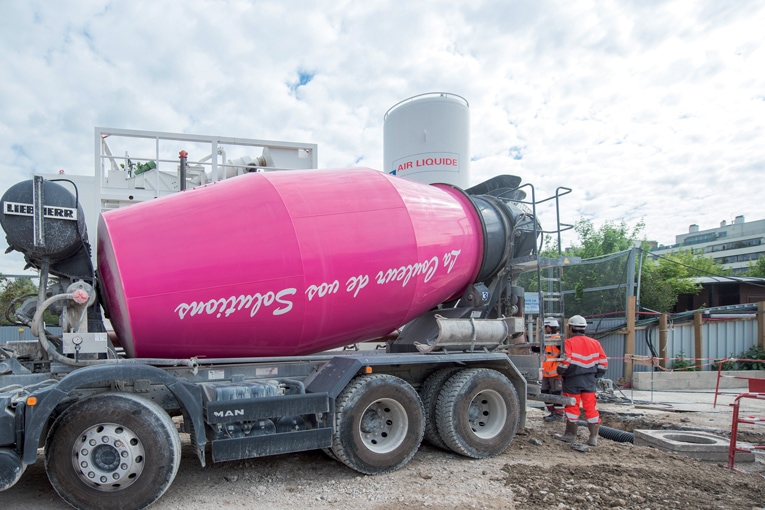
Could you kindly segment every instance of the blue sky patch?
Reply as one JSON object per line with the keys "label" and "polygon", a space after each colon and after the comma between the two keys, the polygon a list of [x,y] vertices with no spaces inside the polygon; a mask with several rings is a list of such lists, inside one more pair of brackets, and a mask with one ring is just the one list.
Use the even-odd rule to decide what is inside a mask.
{"label": "blue sky patch", "polygon": [[521,147],[516,146],[512,146],[508,151],[508,154],[511,158],[515,160],[519,160],[523,159],[523,155]]}
{"label": "blue sky patch", "polygon": [[29,157],[24,148],[23,145],[19,144],[12,144],[11,148],[14,154],[19,157],[27,158]]}
{"label": "blue sky patch", "polygon": [[300,70],[302,71],[298,71],[298,80],[290,85],[290,90],[293,94],[297,93],[298,88],[306,85],[312,81],[316,74],[315,72],[310,72]]}

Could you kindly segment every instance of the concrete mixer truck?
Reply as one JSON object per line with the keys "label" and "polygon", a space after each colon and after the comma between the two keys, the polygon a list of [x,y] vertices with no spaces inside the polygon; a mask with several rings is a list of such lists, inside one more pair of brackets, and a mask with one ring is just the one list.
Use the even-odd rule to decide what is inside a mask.
{"label": "concrete mixer truck", "polygon": [[[47,476],[60,497],[76,508],[144,508],[159,499],[174,479],[180,463],[181,434],[187,434],[201,464],[318,449],[357,472],[373,475],[398,469],[412,458],[423,440],[473,459],[502,454],[525,423],[527,398],[538,398],[538,356],[511,353],[511,346],[524,345],[523,290],[512,285],[520,264],[534,260],[541,229],[534,215],[520,203],[519,178],[504,175],[465,190],[449,185],[424,185],[365,168],[248,174],[101,214],[96,247],[90,245],[77,192],[68,185],[39,177],[13,185],[3,196],[0,220],[11,249],[19,251],[41,273],[38,295],[15,301],[7,316],[30,328],[37,341],[0,343],[0,491],[13,486],[43,447]],[[53,334],[43,320],[47,310],[60,316],[61,334]],[[382,349],[348,349],[370,341]],[[95,247],[97,264],[90,262]]]}

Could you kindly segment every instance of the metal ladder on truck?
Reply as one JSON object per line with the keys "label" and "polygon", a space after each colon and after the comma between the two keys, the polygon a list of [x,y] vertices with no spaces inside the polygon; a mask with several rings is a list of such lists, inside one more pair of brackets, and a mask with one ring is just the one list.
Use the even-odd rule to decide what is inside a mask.
{"label": "metal ladder on truck", "polygon": [[[533,226],[536,239],[540,233],[543,239],[535,246],[532,254],[527,256],[511,260],[510,264],[513,269],[511,277],[513,281],[521,274],[531,271],[536,271],[536,281],[539,297],[539,314],[532,341],[536,343],[536,338],[540,337],[543,341],[541,347],[543,352],[545,345],[552,343],[561,345],[560,339],[546,338],[543,333],[543,323],[546,318],[553,318],[557,319],[562,331],[565,318],[565,311],[563,293],[563,272],[565,267],[581,262],[581,258],[563,256],[562,247],[561,233],[574,228],[572,224],[560,223],[560,198],[570,193],[573,189],[565,187],[558,187],[553,195],[537,201],[535,195],[535,190],[532,184],[527,183],[512,191],[518,196],[523,198],[516,200],[516,204],[521,204],[528,208],[533,218],[537,218],[537,207],[547,202],[554,201],[556,220],[554,228],[545,231],[535,220]],[[557,239],[557,257],[541,257],[542,245],[545,235],[554,235]],[[532,200],[523,200],[527,195],[523,188],[528,188]]]}
{"label": "metal ladder on truck", "polygon": [[[539,316],[540,324],[544,324],[545,318],[552,318],[557,320],[560,328],[560,332],[563,332],[565,317],[564,297],[562,284],[564,267],[574,262],[581,262],[580,258],[573,262],[569,257],[563,257],[561,233],[574,228],[572,224],[561,223],[559,201],[561,197],[572,192],[570,188],[558,187],[554,195],[539,203],[551,200],[555,200],[556,222],[556,228],[551,231],[546,231],[542,234],[553,234],[557,236],[557,249],[558,255],[557,259],[541,259],[537,272],[537,278],[539,287],[540,311]],[[558,334],[556,340],[563,352],[562,334]],[[553,343],[549,335],[544,335],[544,344]],[[546,276],[542,276],[542,271],[546,271]]]}
{"label": "metal ladder on truck", "polygon": [[[565,314],[562,282],[564,267],[581,262],[581,257],[563,257],[561,233],[573,228],[572,224],[560,223],[560,198],[570,193],[572,189],[565,187],[558,187],[553,196],[537,201],[533,185],[525,184],[517,189],[526,187],[530,189],[531,201],[518,200],[517,203],[530,207],[534,218],[537,217],[537,206],[554,200],[556,219],[555,228],[544,231],[536,221],[534,225],[535,238],[539,235],[555,235],[557,239],[557,257],[541,257],[541,243],[534,247],[533,253],[526,257],[511,260],[510,263],[513,268],[513,280],[522,273],[536,270],[536,280],[539,297],[539,312],[538,323],[535,328],[537,332],[543,332],[543,326],[545,318],[553,318],[557,320],[562,330]],[[554,342],[548,335],[544,344],[553,343],[561,343],[560,341]],[[533,336],[543,336],[538,333]]]}
{"label": "metal ladder on truck", "polygon": [[[580,257],[564,257],[562,253],[561,233],[573,228],[573,225],[561,223],[559,202],[561,197],[571,192],[571,188],[561,187],[557,188],[553,196],[537,201],[534,188],[532,184],[525,184],[512,192],[515,196],[515,202],[524,206],[534,220],[533,225],[524,227],[534,231],[535,246],[531,254],[510,260],[509,265],[512,269],[510,277],[513,286],[522,273],[532,273],[536,280],[537,291],[539,298],[539,309],[537,323],[528,327],[528,337],[525,345],[531,347],[539,347],[539,353],[545,353],[547,345],[557,345],[563,354],[564,346],[562,341],[563,335],[545,335],[543,326],[545,317],[556,318],[562,328],[565,315],[563,292],[563,271],[566,266],[582,262]],[[554,200],[556,223],[553,229],[543,230],[537,221],[537,206]],[[537,242],[539,235],[556,235],[558,248],[557,257],[541,257],[543,238]],[[561,396],[536,394],[530,391],[528,398],[558,405],[567,405],[571,403]],[[531,201],[525,201],[526,192],[520,188],[528,188],[531,196]]]}
{"label": "metal ladder on truck", "polygon": [[[540,289],[539,294],[540,298],[540,310],[539,319],[541,331],[544,331],[544,324],[546,319],[556,319],[562,331],[565,318],[565,310],[563,298],[562,279],[563,266],[559,264],[555,265],[547,265],[538,267]],[[560,332],[554,335],[544,334],[544,345],[554,344],[561,345],[561,336]],[[561,258],[559,252],[559,258],[556,262]],[[543,272],[547,276],[542,276]]]}

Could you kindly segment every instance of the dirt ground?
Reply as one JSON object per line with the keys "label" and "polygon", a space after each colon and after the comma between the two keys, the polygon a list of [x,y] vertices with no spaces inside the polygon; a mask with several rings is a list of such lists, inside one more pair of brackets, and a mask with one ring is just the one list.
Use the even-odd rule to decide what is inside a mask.
{"label": "dirt ground", "polygon": [[[363,508],[383,510],[414,508],[463,509],[511,509],[522,510],[555,509],[759,509],[765,507],[765,478],[755,472],[765,472],[765,463],[747,463],[748,473],[735,472],[715,463],[708,463],[650,448],[600,438],[600,445],[583,453],[553,438],[553,433],[562,431],[562,423],[545,423],[543,409],[529,408],[526,429],[520,431],[507,452],[492,459],[472,460],[424,444],[410,463],[398,472],[377,476],[359,475],[318,451],[212,465],[202,468],[190,449],[184,449],[182,465],[173,485],[152,509],[284,509],[307,508],[345,510]],[[637,428],[656,429],[702,430],[727,435],[730,429],[729,410],[681,412],[631,406],[600,404],[605,425],[629,431]],[[6,509],[23,508],[27,510],[66,508],[49,484],[41,461],[28,468],[19,484],[0,494],[0,507]],[[765,436],[753,426],[742,426],[739,439],[764,444]],[[580,427],[580,439],[586,440],[586,429]]]}

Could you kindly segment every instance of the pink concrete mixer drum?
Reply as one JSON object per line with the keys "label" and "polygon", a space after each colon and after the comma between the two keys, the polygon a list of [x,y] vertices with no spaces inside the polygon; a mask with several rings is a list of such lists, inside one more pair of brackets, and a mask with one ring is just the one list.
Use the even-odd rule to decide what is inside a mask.
{"label": "pink concrete mixer drum", "polygon": [[[519,198],[518,177],[500,176],[465,191],[450,185],[427,185],[398,178],[370,169],[347,169],[252,173],[102,214],[98,226],[97,266],[100,294],[119,341],[129,357],[242,357],[303,355],[381,337],[443,303],[456,302],[475,282],[489,282],[513,259],[533,252],[539,230],[536,220],[511,198]],[[8,243],[35,265],[52,254],[22,241]],[[50,272],[72,277],[65,263],[79,245],[65,241],[64,263],[56,260]],[[26,198],[4,197],[4,201],[24,203],[31,192],[31,180],[13,187]],[[59,185],[45,181],[47,193],[69,194]],[[82,224],[74,224],[63,237],[82,236]],[[61,200],[76,208],[75,198]],[[56,219],[46,220],[54,228]]]}

